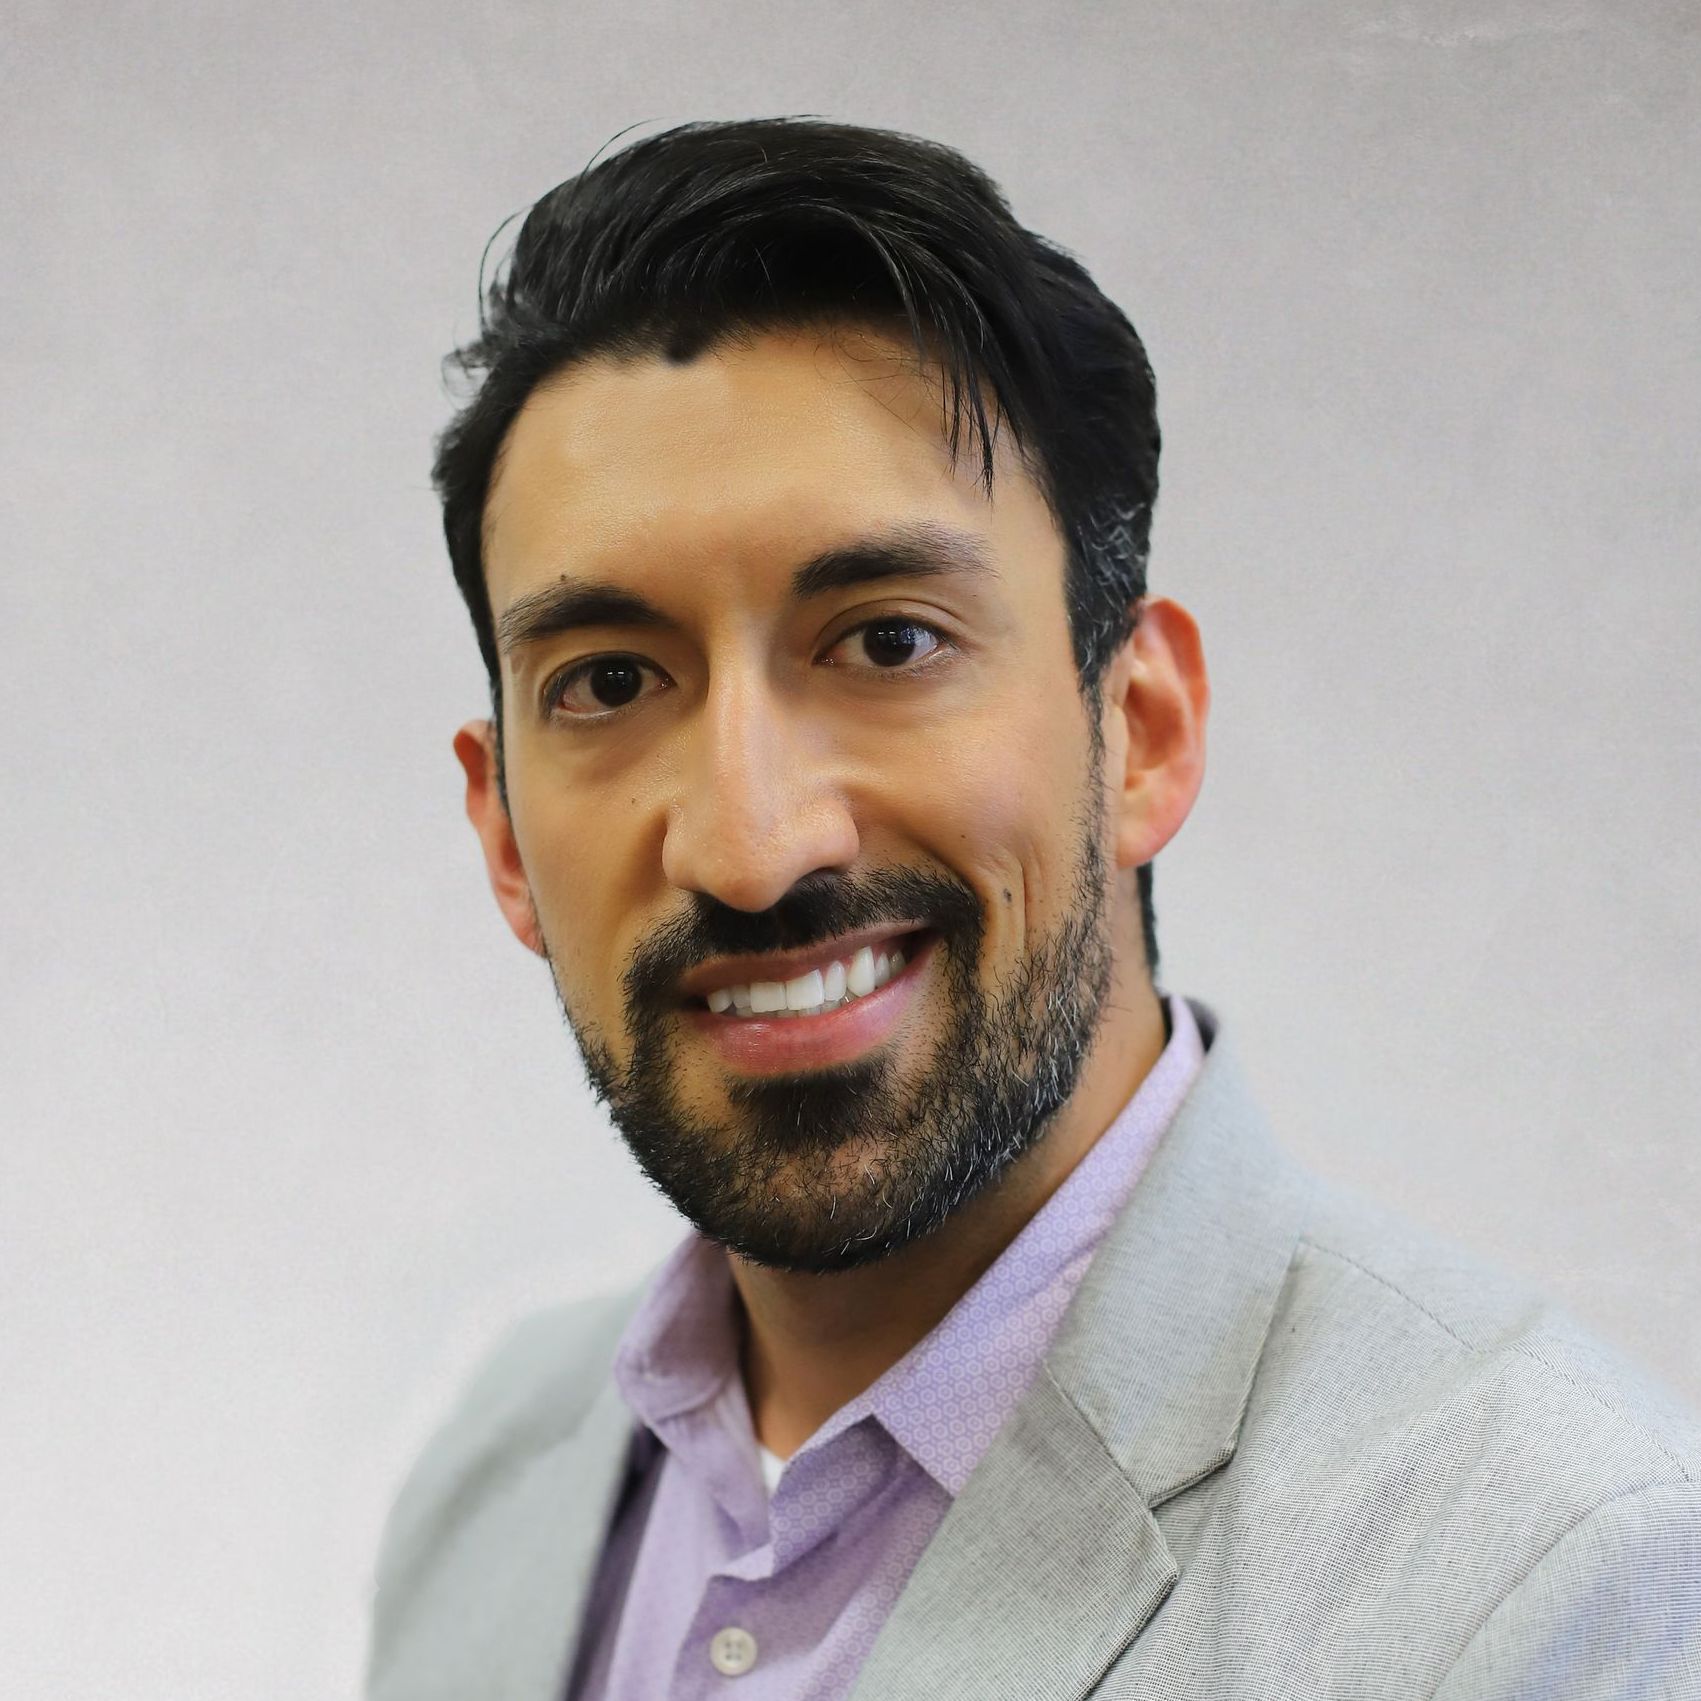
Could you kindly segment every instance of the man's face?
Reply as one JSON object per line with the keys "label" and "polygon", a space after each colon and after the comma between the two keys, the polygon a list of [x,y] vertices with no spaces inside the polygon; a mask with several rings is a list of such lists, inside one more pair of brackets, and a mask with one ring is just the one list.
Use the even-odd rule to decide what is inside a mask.
{"label": "man's face", "polygon": [[581,363],[532,394],[512,428],[487,507],[486,577],[501,650],[512,923],[547,960],[594,1086],[646,1172],[700,1230],[757,1263],[808,1271],[850,1268],[928,1233],[1031,1146],[1073,1089],[1111,981],[1106,799],[1099,720],[1082,705],[1065,616],[1063,546],[1036,484],[1004,447],[992,500],[947,453],[937,395],[897,345],[868,332],[767,334],[676,365],[658,357]]}

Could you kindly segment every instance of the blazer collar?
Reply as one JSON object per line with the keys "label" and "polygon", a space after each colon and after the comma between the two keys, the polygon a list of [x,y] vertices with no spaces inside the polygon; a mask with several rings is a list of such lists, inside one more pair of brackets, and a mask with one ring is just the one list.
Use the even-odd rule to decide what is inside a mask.
{"label": "blazer collar", "polygon": [[[1256,1368],[1301,1226],[1308,1178],[1275,1148],[1226,1034],[1207,1005],[1189,1000],[1209,1047],[1201,1070],[1124,1209],[1099,1246],[1034,1384],[976,1468],[922,1556],[857,1679],[851,1701],[981,1701],[987,1695],[1021,1695],[1025,1701],[1079,1701],[1156,1612],[1180,1573],[1151,1510],[1232,1457]],[[442,1592],[420,1608],[453,1619],[457,1603],[482,1589],[501,1598],[488,1620],[422,1639],[416,1653],[430,1671],[401,1660],[372,1689],[373,1698],[479,1695],[502,1701],[544,1701],[559,1694],[606,1523],[622,1481],[632,1420],[610,1376],[582,1421],[497,1491],[467,1533]]]}
{"label": "blazer collar", "polygon": [[1074,1701],[1088,1693],[1159,1608],[1180,1574],[1152,1510],[1232,1458],[1259,1359],[1303,1223],[1310,1179],[1275,1147],[1227,1036],[1208,1005],[1188,1000],[1210,1047],[1198,1076],[1122,1214],[1102,1241],[1053,1343],[1042,1373],[954,1503],[918,1564],[858,1677],[851,1701],[939,1701],[1019,1694],[1027,1701]]}
{"label": "blazer collar", "polygon": [[484,1459],[438,1521],[443,1526],[416,1558],[417,1571],[394,1584],[406,1606],[406,1617],[376,1628],[369,1654],[367,1701],[560,1701],[581,1615],[590,1589],[606,1529],[623,1482],[632,1422],[613,1380],[607,1376],[585,1414],[559,1433],[542,1432],[536,1452]]}
{"label": "blazer collar", "polygon": [[1313,1179],[1276,1146],[1230,1039],[1209,1005],[1189,999],[1208,1047],[1202,1068],[1128,1204],[1101,1244],[1047,1357],[1051,1372],[1151,1508],[1220,1467],[1234,1452],[1258,1360],[1302,1230]]}

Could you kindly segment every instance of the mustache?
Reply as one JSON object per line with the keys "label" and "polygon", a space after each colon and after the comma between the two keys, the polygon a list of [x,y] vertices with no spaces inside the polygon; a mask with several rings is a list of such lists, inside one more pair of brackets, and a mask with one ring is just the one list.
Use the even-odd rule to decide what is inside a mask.
{"label": "mustache", "polygon": [[976,945],[984,923],[981,904],[971,888],[959,880],[925,869],[880,870],[854,877],[819,871],[802,878],[775,904],[763,912],[741,911],[704,893],[693,893],[689,911],[659,927],[637,950],[623,980],[630,1010],[644,1011],[672,1004],[678,978],[705,960],[724,955],[761,954],[821,944],[847,932],[885,924],[915,923],[934,928],[949,942]]}

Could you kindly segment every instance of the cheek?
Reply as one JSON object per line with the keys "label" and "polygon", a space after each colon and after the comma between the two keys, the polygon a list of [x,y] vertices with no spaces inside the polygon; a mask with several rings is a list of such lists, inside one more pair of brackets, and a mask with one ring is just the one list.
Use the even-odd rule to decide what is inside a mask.
{"label": "cheek", "polygon": [[1085,729],[1035,715],[953,741],[951,757],[934,786],[933,844],[947,863],[971,883],[983,898],[989,922],[989,949],[996,954],[1001,937],[1019,945],[1035,932],[1049,932],[1074,899],[1081,783],[1087,754]]}
{"label": "cheek", "polygon": [[605,800],[593,806],[581,801],[572,806],[549,792],[539,796],[511,788],[516,838],[541,930],[563,984],[600,1011],[610,999],[618,1001],[624,962],[615,957],[619,920],[635,913],[635,893],[630,886],[636,864],[631,821]]}

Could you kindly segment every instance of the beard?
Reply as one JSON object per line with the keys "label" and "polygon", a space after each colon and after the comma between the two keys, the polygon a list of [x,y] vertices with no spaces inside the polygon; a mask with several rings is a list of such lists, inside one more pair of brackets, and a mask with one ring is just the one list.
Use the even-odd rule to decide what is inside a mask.
{"label": "beard", "polygon": [[[581,1050],[590,1084],[649,1180],[700,1233],[752,1263],[779,1270],[828,1274],[876,1262],[934,1231],[1031,1149],[1073,1092],[1099,1025],[1113,968],[1100,808],[1080,811],[1070,907],[1056,930],[1027,948],[1010,976],[989,995],[979,980],[986,912],[968,884],[931,869],[879,871],[858,877],[812,873],[766,912],[742,912],[698,892],[689,914],[663,927],[639,950],[623,981],[631,1061],[623,1068],[591,1024],[575,1016],[550,958],[558,999]],[[934,952],[946,1014],[943,1034],[920,1078],[908,1083],[883,1049],[849,1062],[795,1074],[732,1079],[727,1089],[732,1118],[720,1121],[694,1110],[679,1090],[677,979],[698,963],[714,955],[769,952],[824,942],[855,929],[905,920],[923,921],[938,934]],[[1098,796],[1097,762],[1086,798]]]}

